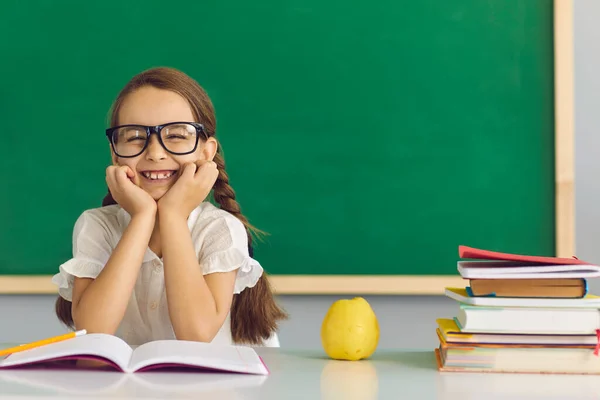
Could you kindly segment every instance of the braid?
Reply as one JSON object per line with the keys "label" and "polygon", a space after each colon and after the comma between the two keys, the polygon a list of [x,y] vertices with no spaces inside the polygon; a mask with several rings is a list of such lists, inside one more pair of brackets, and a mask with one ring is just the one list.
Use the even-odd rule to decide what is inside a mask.
{"label": "braid", "polygon": [[[278,320],[286,319],[287,315],[276,303],[273,297],[271,287],[264,272],[255,285],[245,289],[234,297],[231,309],[231,329],[233,341],[239,343],[261,344],[262,340],[267,340],[277,330]],[[217,152],[213,160],[217,165],[219,173],[213,189],[213,198],[219,204],[220,208],[232,214],[244,224],[248,237],[248,248],[250,257],[253,257],[252,238],[251,232],[258,235],[263,233],[253,227],[242,213],[240,207],[235,198],[235,193],[229,182],[229,177],[225,170],[225,162],[218,145]]]}
{"label": "braid", "polygon": [[245,216],[241,212],[240,206],[236,200],[236,196],[235,192],[229,183],[229,177],[225,169],[225,163],[223,155],[221,153],[220,145],[218,145],[218,149],[213,160],[216,164],[219,172],[218,176],[213,188],[213,198],[220,206],[220,208],[232,214],[242,222],[246,228],[248,239],[248,244],[251,248],[252,240],[252,234],[258,237],[262,236],[263,233],[251,225]]}
{"label": "braid", "polygon": [[225,169],[225,162],[223,157],[218,150],[213,160],[216,164],[219,172],[216,182],[215,181],[213,196],[215,200],[221,207],[223,209],[231,213],[239,219],[246,225],[248,221],[241,213],[240,207],[235,198],[236,196],[234,190],[229,184],[229,177]]}

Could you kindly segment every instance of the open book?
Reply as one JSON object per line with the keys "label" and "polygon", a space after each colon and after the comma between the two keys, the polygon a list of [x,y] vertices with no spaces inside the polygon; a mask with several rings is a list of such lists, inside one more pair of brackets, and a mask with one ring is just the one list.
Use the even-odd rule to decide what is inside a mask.
{"label": "open book", "polygon": [[117,370],[128,373],[168,368],[187,368],[247,374],[268,375],[269,371],[253,348],[242,346],[224,346],[198,342],[174,340],[153,341],[132,349],[126,342],[115,336],[104,334],[89,334],[11,354],[0,360],[0,368],[12,368],[25,366],[46,365],[53,362],[71,360],[92,360],[101,361]]}
{"label": "open book", "polygon": [[531,279],[540,278],[545,279],[568,278],[587,278],[600,277],[600,267],[576,258],[567,258],[532,256],[497,252],[473,248],[466,246],[459,246],[459,254],[460,258],[475,259],[458,261],[457,268],[461,276],[466,279]]}

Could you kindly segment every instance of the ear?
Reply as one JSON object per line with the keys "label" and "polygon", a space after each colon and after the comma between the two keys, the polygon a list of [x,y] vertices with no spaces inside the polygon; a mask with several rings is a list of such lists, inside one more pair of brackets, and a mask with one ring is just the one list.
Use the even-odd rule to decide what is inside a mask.
{"label": "ear", "polygon": [[209,137],[204,143],[203,145],[202,152],[206,160],[212,161],[217,151],[218,145],[217,140],[213,137]]}

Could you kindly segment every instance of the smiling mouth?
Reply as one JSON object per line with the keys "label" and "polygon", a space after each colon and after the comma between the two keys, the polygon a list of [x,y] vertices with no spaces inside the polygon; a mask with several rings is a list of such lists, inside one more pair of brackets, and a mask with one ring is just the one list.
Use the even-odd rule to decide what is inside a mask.
{"label": "smiling mouth", "polygon": [[164,170],[162,171],[142,171],[141,174],[143,176],[147,179],[153,181],[157,181],[166,180],[176,175],[177,171],[175,170]]}

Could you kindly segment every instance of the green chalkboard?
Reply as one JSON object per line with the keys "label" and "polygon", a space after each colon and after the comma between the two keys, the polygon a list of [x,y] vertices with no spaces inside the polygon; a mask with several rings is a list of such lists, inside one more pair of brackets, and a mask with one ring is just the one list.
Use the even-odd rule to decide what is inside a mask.
{"label": "green chalkboard", "polygon": [[184,70],[204,86],[215,103],[220,138],[234,189],[249,221],[271,234],[256,250],[256,256],[270,274],[456,274],[457,245],[462,244],[506,251],[552,255],[555,249],[554,202],[553,17],[551,0],[357,1],[288,0],[248,1],[40,1],[7,1],[0,12],[0,117],[2,183],[0,190],[0,275],[52,274],[70,256],[72,227],[82,210],[99,206],[105,192],[104,171],[111,158],[104,132],[109,107],[120,89],[135,74],[150,67],[167,65]]}

